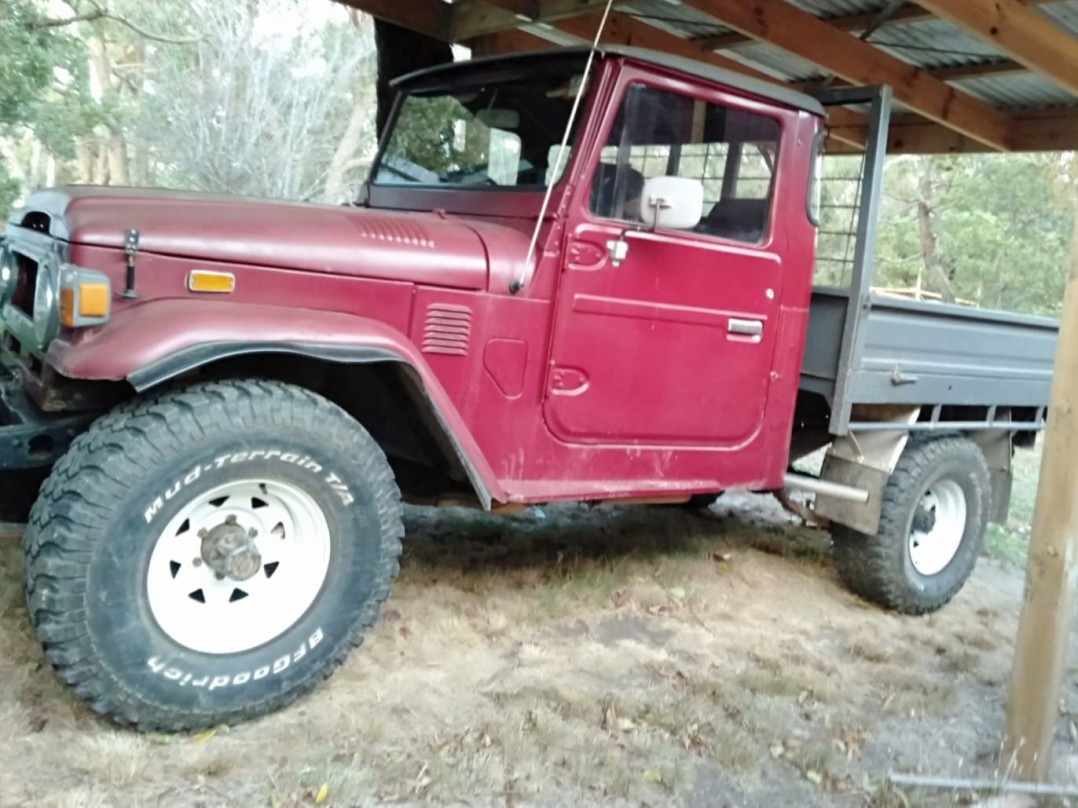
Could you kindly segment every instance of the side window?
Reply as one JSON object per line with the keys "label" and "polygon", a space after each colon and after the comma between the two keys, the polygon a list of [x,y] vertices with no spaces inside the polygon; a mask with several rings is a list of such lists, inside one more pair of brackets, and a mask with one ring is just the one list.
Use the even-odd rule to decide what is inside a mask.
{"label": "side window", "polygon": [[704,191],[704,208],[695,232],[750,243],[761,242],[766,235],[774,185],[774,173],[781,130],[780,123],[768,117],[641,85],[633,85],[628,91],[600,157],[590,188],[589,207],[595,216],[629,222],[641,222],[641,199],[645,180],[658,176],[677,176],[701,181]]}

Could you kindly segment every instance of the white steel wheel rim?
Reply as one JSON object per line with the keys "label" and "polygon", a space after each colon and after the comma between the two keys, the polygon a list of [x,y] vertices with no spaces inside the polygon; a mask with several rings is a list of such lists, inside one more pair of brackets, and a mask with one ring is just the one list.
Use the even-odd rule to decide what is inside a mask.
{"label": "white steel wheel rim", "polygon": [[912,565],[917,572],[925,576],[935,575],[944,569],[953,559],[958,551],[965,533],[967,516],[967,503],[965,493],[959,484],[952,480],[939,480],[930,485],[921,498],[919,507],[934,520],[929,530],[918,530],[911,527],[909,539],[909,552]]}
{"label": "white steel wheel rim", "polygon": [[[321,590],[329,568],[331,546],[329,525],[321,508],[311,495],[295,485],[278,481],[244,480],[223,484],[195,497],[172,518],[159,536],[150,558],[146,582],[150,610],[161,629],[174,641],[194,651],[210,654],[228,654],[246,651],[273,640],[289,629],[305,614]],[[248,534],[258,554],[258,571],[243,581],[216,573],[203,558],[203,536],[231,519]]]}

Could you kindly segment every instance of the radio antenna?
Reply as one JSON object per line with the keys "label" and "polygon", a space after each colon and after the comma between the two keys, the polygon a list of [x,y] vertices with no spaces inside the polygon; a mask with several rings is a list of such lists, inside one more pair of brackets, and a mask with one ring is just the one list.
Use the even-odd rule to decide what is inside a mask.
{"label": "radio antenna", "polygon": [[549,179],[535,227],[532,234],[522,271],[521,276],[510,283],[509,290],[512,294],[517,294],[527,285],[534,273],[533,262],[538,244],[539,236],[552,196],[556,180],[559,179],[566,157],[567,147],[591,73],[601,37],[605,29],[613,4],[613,0],[607,1],[593,40],[577,94],[574,100],[552,170],[548,170]]}

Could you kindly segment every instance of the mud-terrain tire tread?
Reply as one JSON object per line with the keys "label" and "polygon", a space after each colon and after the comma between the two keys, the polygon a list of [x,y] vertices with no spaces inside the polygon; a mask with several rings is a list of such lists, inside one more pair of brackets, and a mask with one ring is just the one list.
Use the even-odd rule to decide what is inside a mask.
{"label": "mud-terrain tire tread", "polygon": [[[213,382],[148,394],[122,405],[94,423],[55,465],[33,508],[23,540],[24,585],[29,618],[51,665],[95,711],[120,724],[135,725],[143,731],[190,731],[248,720],[286,706],[324,681],[363,640],[364,633],[373,626],[398,570],[403,528],[400,493],[381,448],[355,420],[336,405],[303,388],[274,381],[245,379]],[[303,421],[330,441],[356,446],[356,457],[375,490],[375,502],[382,531],[374,589],[360,617],[319,666],[313,666],[301,682],[233,711],[183,709],[149,701],[144,694],[133,692],[100,663],[85,624],[85,571],[95,547],[81,528],[94,528],[106,520],[111,505],[120,501],[129,482],[123,479],[124,463],[136,474],[149,474],[152,469],[147,447],[168,451],[183,448],[186,436],[194,437],[228,428],[231,413],[243,408],[243,416],[290,428]]]}
{"label": "mud-terrain tire tread", "polygon": [[[971,573],[980,554],[991,508],[989,470],[983,453],[975,441],[959,436],[942,436],[929,438],[912,437],[884,488],[878,532],[873,536],[836,524],[832,528],[834,564],[842,581],[852,592],[869,601],[904,614],[919,615],[936,611],[947,603],[961,588]],[[953,578],[944,591],[930,598],[912,587],[903,563],[908,552],[908,525],[914,498],[920,496],[926,475],[946,459],[960,459],[976,477],[985,496],[979,508],[980,524],[974,526],[973,545],[958,549],[954,561],[961,554],[967,562],[955,567],[951,564],[939,573]],[[968,504],[968,512],[973,519],[974,508]]]}

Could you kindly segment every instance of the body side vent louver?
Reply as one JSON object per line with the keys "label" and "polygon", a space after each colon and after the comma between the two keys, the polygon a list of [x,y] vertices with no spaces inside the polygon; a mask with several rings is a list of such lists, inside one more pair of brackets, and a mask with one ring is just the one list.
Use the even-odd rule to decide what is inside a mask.
{"label": "body side vent louver", "polygon": [[472,311],[466,306],[438,303],[427,306],[421,351],[428,353],[464,356],[468,353],[470,341]]}

